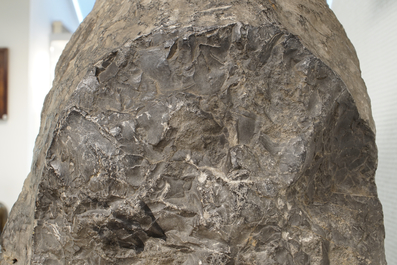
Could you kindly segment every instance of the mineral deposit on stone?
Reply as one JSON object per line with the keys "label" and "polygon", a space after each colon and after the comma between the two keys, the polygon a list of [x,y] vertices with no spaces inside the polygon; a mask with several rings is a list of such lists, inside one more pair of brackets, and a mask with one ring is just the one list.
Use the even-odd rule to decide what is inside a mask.
{"label": "mineral deposit on stone", "polygon": [[254,0],[226,1],[100,0],[73,36],[58,64],[55,85],[45,100],[40,133],[36,142],[32,169],[2,235],[2,264],[268,264],[324,265],[329,264],[385,264],[383,215],[374,180],[377,158],[375,130],[365,86],[361,78],[355,51],[335,17],[323,0]]}

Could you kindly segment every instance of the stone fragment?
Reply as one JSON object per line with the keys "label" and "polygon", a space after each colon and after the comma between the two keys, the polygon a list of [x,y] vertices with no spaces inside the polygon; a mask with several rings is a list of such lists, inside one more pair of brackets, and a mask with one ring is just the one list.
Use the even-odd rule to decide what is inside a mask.
{"label": "stone fragment", "polygon": [[99,0],[90,14],[75,33],[58,63],[55,83],[45,102],[40,133],[35,146],[33,167],[2,236],[2,264],[319,264],[385,264],[383,215],[374,180],[377,158],[375,131],[365,86],[360,76],[356,55],[342,28],[323,0],[228,1],[146,1]]}

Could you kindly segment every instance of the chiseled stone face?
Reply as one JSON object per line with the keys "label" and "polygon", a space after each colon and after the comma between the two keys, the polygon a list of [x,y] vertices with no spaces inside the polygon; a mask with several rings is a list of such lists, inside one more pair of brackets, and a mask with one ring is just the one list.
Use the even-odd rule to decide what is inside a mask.
{"label": "chiseled stone face", "polygon": [[[362,119],[346,86],[334,72],[302,45],[300,39],[273,23],[253,25],[236,22],[227,25],[197,28],[191,27],[160,29],[130,41],[108,53],[90,68],[60,112],[55,130],[44,160],[44,166],[35,204],[35,224],[29,264],[318,264],[385,264],[383,248],[384,233],[381,206],[377,197],[374,176],[377,160],[374,132]],[[12,246],[12,239],[5,236],[5,256],[9,262],[18,259],[7,252]]]}
{"label": "chiseled stone face", "polygon": [[[45,178],[40,189],[36,217],[40,222],[35,230],[37,257],[41,260],[56,259],[62,250],[62,257],[75,264],[109,262],[117,264],[143,263],[159,264],[265,264],[327,264],[334,253],[342,252],[354,259],[357,253],[365,257],[369,254],[355,247],[374,227],[360,227],[367,224],[363,221],[380,210],[373,181],[368,173],[373,174],[376,150],[371,132],[359,121],[357,112],[343,84],[334,73],[303,47],[297,38],[271,25],[256,27],[237,23],[228,26],[192,32],[190,28],[164,32],[156,32],[140,38],[113,52],[97,63],[80,83],[63,115],[48,153]],[[363,250],[379,243],[380,238],[369,238],[361,243]]]}

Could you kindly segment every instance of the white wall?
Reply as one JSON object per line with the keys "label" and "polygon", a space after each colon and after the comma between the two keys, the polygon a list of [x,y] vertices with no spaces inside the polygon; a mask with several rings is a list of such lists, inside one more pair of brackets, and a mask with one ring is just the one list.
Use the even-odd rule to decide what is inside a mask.
{"label": "white wall", "polygon": [[357,52],[361,67],[363,79],[365,80],[372,103],[373,114],[377,130],[376,139],[379,153],[376,180],[379,196],[383,207],[386,232],[386,257],[389,264],[397,264],[397,164],[397,65],[397,0],[333,0],[332,9],[344,27]]}
{"label": "white wall", "polygon": [[0,200],[10,209],[16,200],[22,188],[23,182],[30,170],[34,142],[39,130],[40,115],[44,98],[51,87],[50,74],[50,43],[51,25],[54,20],[61,20],[70,31],[74,31],[78,25],[77,17],[71,0],[0,0],[0,46],[9,48],[9,72],[8,121],[0,121]]}
{"label": "white wall", "polygon": [[0,5],[0,47],[4,47],[9,49],[8,98],[8,121],[0,121],[0,201],[4,203],[8,209],[12,206],[21,190],[23,182],[29,172],[30,154],[28,147],[28,115],[29,111],[28,104],[28,74],[29,26],[29,0],[1,0]]}

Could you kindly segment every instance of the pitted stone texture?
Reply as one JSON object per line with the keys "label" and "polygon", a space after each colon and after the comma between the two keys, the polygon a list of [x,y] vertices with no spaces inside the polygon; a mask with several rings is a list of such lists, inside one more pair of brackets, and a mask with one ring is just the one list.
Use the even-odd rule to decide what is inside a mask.
{"label": "pitted stone texture", "polygon": [[[3,239],[5,261],[26,264],[337,264],[386,264],[383,249],[384,232],[381,206],[377,197],[374,176],[377,160],[374,132],[357,110],[354,99],[340,77],[303,45],[300,40],[276,23],[251,24],[238,21],[230,24],[214,26],[160,28],[125,43],[109,51],[86,68],[86,73],[72,93],[62,103],[63,108],[52,114],[56,122],[48,137],[44,155],[38,156],[35,180],[28,179],[20,199],[13,211]],[[16,218],[22,204],[36,190],[31,241],[17,243],[11,233],[29,233],[29,226],[22,229]],[[205,12],[223,12],[231,7]]]}

